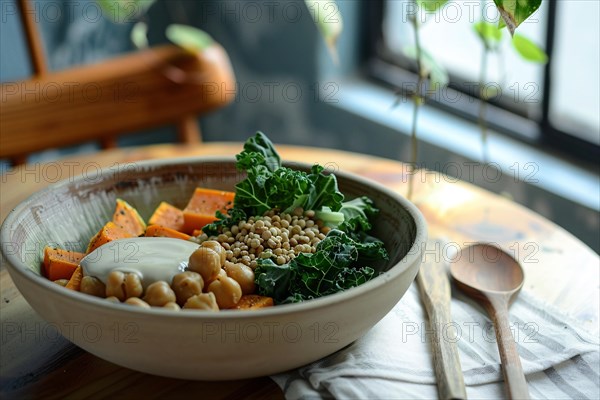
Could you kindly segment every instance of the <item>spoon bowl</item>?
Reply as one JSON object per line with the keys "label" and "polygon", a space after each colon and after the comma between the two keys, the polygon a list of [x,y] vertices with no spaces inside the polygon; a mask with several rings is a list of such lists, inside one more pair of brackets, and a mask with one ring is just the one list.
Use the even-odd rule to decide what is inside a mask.
{"label": "spoon bowl", "polygon": [[523,285],[524,279],[523,270],[518,262],[508,254],[499,248],[490,244],[480,243],[466,247],[459,252],[451,264],[450,272],[458,288],[463,291],[469,296],[479,300],[489,314],[494,324],[506,387],[510,399],[529,399],[529,393],[514,339],[510,329],[508,314],[508,307],[516,297]]}
{"label": "spoon bowl", "polygon": [[481,296],[483,292],[498,293],[511,293],[511,299],[514,299],[522,287],[524,280],[524,274],[522,269],[518,262],[508,254],[499,248],[488,244],[480,243],[465,248],[457,256],[451,266],[451,273],[457,283],[461,286],[461,290],[471,292],[471,295],[477,295]]}

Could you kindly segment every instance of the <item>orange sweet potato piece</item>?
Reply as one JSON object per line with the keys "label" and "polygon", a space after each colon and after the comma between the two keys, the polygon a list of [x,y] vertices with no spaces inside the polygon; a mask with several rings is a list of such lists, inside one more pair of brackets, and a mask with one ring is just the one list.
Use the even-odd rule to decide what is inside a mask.
{"label": "orange sweet potato piece", "polygon": [[45,276],[49,279],[53,281],[61,279],[69,279],[79,264],[79,261],[83,258],[85,254],[77,252],[46,246],[44,249],[44,255],[43,268]]}
{"label": "orange sweet potato piece", "polygon": [[164,237],[175,238],[185,240],[189,240],[190,236],[186,234],[170,228],[158,225],[151,225],[146,229],[145,236],[148,237]]}
{"label": "orange sweet potato piece", "polygon": [[240,300],[232,309],[249,310],[253,310],[268,307],[274,306],[273,298],[259,295],[243,295]]}
{"label": "orange sweet potato piece", "polygon": [[137,210],[125,201],[121,199],[116,199],[116,206],[112,221],[114,223],[128,232],[133,236],[139,236],[143,234],[146,228],[146,224],[137,211]]}
{"label": "orange sweet potato piece", "polygon": [[216,220],[215,213],[219,210],[224,213],[233,206],[233,201],[235,196],[235,192],[231,192],[202,188],[197,188],[186,207],[183,211],[184,223],[182,231],[189,234],[196,229],[201,229],[206,225]]}
{"label": "orange sweet potato piece", "polygon": [[68,282],[65,286],[68,290],[69,289],[77,291],[80,291],[81,281],[83,276],[83,272],[81,266],[77,266],[75,270],[70,278]]}
{"label": "orange sweet potato piece", "polygon": [[182,210],[168,203],[163,201],[156,209],[153,214],[150,218],[148,222],[149,225],[158,225],[179,231],[183,228],[184,222],[184,216]]}
{"label": "orange sweet potato piece", "polygon": [[202,234],[203,233],[201,229],[194,229],[191,236],[197,237],[198,236]]}
{"label": "orange sweet potato piece", "polygon": [[110,221],[102,227],[102,228],[91,240],[89,244],[86,252],[89,253],[93,251],[102,245],[114,240],[128,238],[130,238],[134,236],[121,227],[117,225],[114,222]]}

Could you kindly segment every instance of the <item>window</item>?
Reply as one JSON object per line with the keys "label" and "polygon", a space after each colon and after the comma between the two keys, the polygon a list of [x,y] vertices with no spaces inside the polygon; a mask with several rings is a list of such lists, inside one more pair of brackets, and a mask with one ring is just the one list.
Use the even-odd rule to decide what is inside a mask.
{"label": "window", "polygon": [[[536,144],[563,151],[579,160],[595,161],[600,155],[600,59],[600,2],[581,0],[559,1],[543,1],[541,8],[517,29],[517,33],[524,35],[546,51],[549,56],[548,64],[536,64],[523,60],[512,47],[506,29],[498,52],[490,52],[486,59],[485,74],[482,79],[483,46],[472,26],[483,17],[488,21],[497,21],[499,16],[492,0],[483,1],[451,1],[435,14],[419,14],[418,19],[423,22],[419,33],[421,44],[446,70],[449,76],[449,87],[429,93],[428,102],[477,121],[479,109],[479,82],[483,81],[494,93],[490,99],[486,120],[489,126],[497,130]],[[414,87],[416,66],[405,54],[407,47],[414,46],[414,35],[408,16],[416,12],[412,0],[380,0],[380,8],[371,21],[372,37],[376,42],[370,55],[369,69],[372,75],[399,88],[401,92]]]}

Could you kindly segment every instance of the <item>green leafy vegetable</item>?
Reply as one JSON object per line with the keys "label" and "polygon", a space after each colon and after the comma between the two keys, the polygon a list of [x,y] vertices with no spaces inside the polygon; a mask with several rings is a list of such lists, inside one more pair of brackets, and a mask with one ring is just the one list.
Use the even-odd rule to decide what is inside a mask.
{"label": "green leafy vegetable", "polygon": [[365,196],[360,197],[343,203],[339,211],[335,212],[324,206],[322,210],[316,212],[316,219],[323,221],[325,225],[331,228],[337,228],[348,233],[358,230],[367,231],[371,230],[371,226],[369,219],[377,215],[379,211],[374,205],[373,201]]}
{"label": "green leafy vegetable", "polygon": [[242,210],[238,208],[232,208],[227,210],[227,214],[222,213],[219,209],[216,212],[216,216],[218,220],[214,222],[203,227],[202,231],[209,236],[217,236],[220,232],[221,227],[230,227],[238,222],[247,218],[246,213]]}
{"label": "green leafy vegetable", "polygon": [[[379,211],[375,206],[372,200],[365,196],[360,197],[343,203],[340,212],[344,214],[346,220],[350,220],[356,217],[361,217],[367,220],[377,215]],[[369,230],[369,228],[365,230]]]}
{"label": "green leafy vegetable", "polygon": [[375,269],[365,265],[360,261],[369,260],[375,255],[386,254],[377,260],[388,259],[382,242],[376,242],[362,243],[354,241],[351,237],[339,230],[332,230],[325,239],[317,245],[315,253],[302,253],[287,264],[278,266],[270,259],[260,259],[255,273],[259,294],[273,297],[277,304],[302,301],[331,294],[357,286],[371,279],[375,274]]}
{"label": "green leafy vegetable", "polygon": [[236,157],[238,160],[238,168],[244,169],[248,169],[251,165],[240,162],[240,158],[243,158],[249,154],[254,153],[262,154],[264,158],[264,163],[271,172],[281,167],[281,158],[275,149],[273,144],[265,134],[259,131],[255,135],[254,137],[250,137],[245,143],[243,148],[243,152]]}
{"label": "green leafy vegetable", "polygon": [[373,265],[383,260],[388,260],[389,256],[382,241],[374,237],[367,234],[362,228],[358,227],[356,230],[347,232],[337,229],[330,232],[327,237],[333,237],[338,236],[347,237],[353,240],[358,252],[358,257],[356,265]]}
{"label": "green leafy vegetable", "polygon": [[338,211],[333,211],[328,207],[323,207],[320,211],[316,211],[315,216],[316,219],[321,221],[325,224],[323,225],[332,228],[337,228],[340,224],[344,222],[345,218],[344,214]]}
{"label": "green leafy vegetable", "polygon": [[327,227],[335,228],[327,237],[343,232],[356,242],[361,244],[361,248],[359,260],[359,265],[368,264],[387,259],[388,255],[380,240],[368,234],[372,227],[370,220],[374,218],[379,212],[372,200],[365,196],[342,203],[342,206],[338,212],[333,212],[328,209],[322,210],[316,213],[316,218],[324,222]]}
{"label": "green leafy vegetable", "polygon": [[281,166],[280,157],[274,148],[270,140],[262,133],[258,132],[255,136],[247,141],[242,152],[236,156],[237,160],[237,168],[247,173],[247,178],[237,184],[234,207],[242,209],[248,215],[261,215],[272,209],[277,209],[288,213],[299,207],[308,210],[318,210],[325,205],[335,211],[340,208],[344,197],[338,189],[336,175],[324,173],[324,167],[317,165],[313,165],[309,173]]}

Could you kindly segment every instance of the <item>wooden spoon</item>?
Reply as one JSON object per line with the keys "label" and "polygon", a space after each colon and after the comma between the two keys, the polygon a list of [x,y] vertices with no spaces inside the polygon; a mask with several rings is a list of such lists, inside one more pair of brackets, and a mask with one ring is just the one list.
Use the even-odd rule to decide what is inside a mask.
{"label": "wooden spoon", "polygon": [[524,274],[522,268],[516,260],[502,250],[492,245],[480,243],[462,249],[456,256],[451,265],[451,273],[458,288],[465,292],[468,296],[480,300],[492,319],[495,329],[506,387],[510,398],[515,399],[529,399],[529,392],[514,339],[509,326],[508,307],[516,297],[524,282]]}

